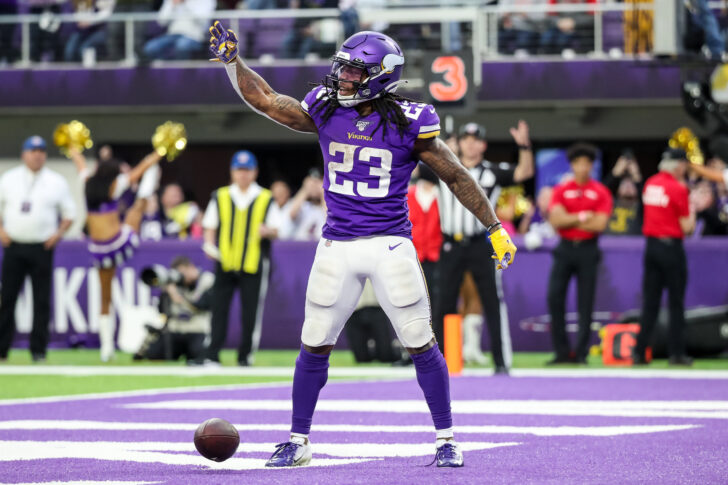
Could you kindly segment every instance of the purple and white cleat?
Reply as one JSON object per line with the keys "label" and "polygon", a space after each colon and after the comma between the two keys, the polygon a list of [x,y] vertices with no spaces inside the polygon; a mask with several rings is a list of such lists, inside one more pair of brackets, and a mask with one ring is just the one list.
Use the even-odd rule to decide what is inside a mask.
{"label": "purple and white cleat", "polygon": [[463,460],[463,455],[458,444],[452,441],[448,441],[437,449],[436,456],[437,467],[461,467],[464,465]]}
{"label": "purple and white cleat", "polygon": [[312,453],[310,444],[299,444],[290,441],[276,445],[276,451],[266,463],[265,467],[293,467],[306,465],[311,461]]}

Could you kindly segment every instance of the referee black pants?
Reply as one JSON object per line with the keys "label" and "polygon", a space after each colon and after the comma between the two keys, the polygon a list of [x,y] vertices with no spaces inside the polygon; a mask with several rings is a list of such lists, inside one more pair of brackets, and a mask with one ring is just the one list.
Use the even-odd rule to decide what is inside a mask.
{"label": "referee black pants", "polygon": [[553,252],[553,261],[548,288],[548,303],[551,320],[551,332],[554,349],[557,359],[567,359],[571,353],[569,340],[566,333],[565,310],[565,301],[570,280],[574,274],[577,278],[578,333],[576,349],[576,360],[585,360],[588,354],[588,346],[591,329],[592,315],[596,286],[597,271],[601,255],[596,238],[586,241],[574,241],[562,240]]}
{"label": "referee black pants", "polygon": [[666,286],[668,291],[669,325],[668,352],[671,357],[679,357],[685,355],[685,314],[684,303],[687,279],[687,269],[686,256],[681,239],[669,239],[647,238],[644,260],[643,289],[641,319],[641,327],[634,352],[643,357],[657,320],[663,290]]}
{"label": "referee black pants", "polygon": [[216,267],[216,278],[212,290],[212,309],[210,342],[206,350],[205,358],[219,363],[219,352],[223,348],[227,335],[230,305],[236,288],[240,290],[242,335],[237,351],[237,359],[239,364],[246,365],[252,349],[253,339],[257,318],[263,271],[253,274],[246,273],[239,271],[223,271],[219,263]]}
{"label": "referee black pants", "polygon": [[[494,249],[484,234],[458,242],[446,236],[443,245],[439,261],[440,283],[439,287],[440,299],[437,318],[433,322],[434,332],[441,350],[444,350],[443,323],[445,315],[456,313],[459,292],[466,270],[471,272],[483,305],[488,328],[494,364],[498,366],[505,366],[503,343],[503,337],[501,327],[500,286],[497,284],[494,261],[491,257]],[[511,352],[509,347],[506,351]]]}
{"label": "referee black pants", "polygon": [[0,300],[0,358],[6,358],[10,349],[16,328],[15,311],[17,299],[26,278],[29,274],[32,285],[33,307],[33,315],[32,330],[30,336],[30,350],[33,355],[45,356],[49,338],[49,325],[52,271],[53,263],[53,250],[45,250],[43,243],[31,244],[18,243],[12,242],[3,252]]}

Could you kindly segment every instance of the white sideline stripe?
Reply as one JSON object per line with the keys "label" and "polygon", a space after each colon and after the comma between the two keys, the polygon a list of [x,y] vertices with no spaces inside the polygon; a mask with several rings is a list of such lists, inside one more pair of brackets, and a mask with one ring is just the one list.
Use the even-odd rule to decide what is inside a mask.
{"label": "white sideline stripe", "polygon": [[127,391],[119,391],[100,393],[93,393],[73,395],[32,398],[0,399],[0,406],[8,405],[29,404],[37,404],[59,402],[122,398],[132,397],[151,396],[182,393],[233,390],[264,388],[289,387],[291,383],[283,382],[267,383],[231,384],[222,385],[202,386],[173,387],[154,389],[150,389]]}
{"label": "white sideline stripe", "polygon": [[[528,426],[466,425],[455,427],[456,434],[520,434],[538,436],[613,436],[687,430],[700,426],[694,425],[666,425],[604,426]],[[193,432],[197,427],[198,423],[176,423],[120,422],[67,420],[17,420],[13,421],[0,421],[0,430],[89,430],[144,431],[180,431]],[[415,425],[391,425],[317,424],[314,429],[318,432],[365,433],[433,433],[432,426]],[[288,431],[291,424],[235,424],[236,429],[241,432],[252,431]]]}
{"label": "white sideline stripe", "polygon": [[[28,366],[0,365],[0,375],[51,375],[84,376],[109,375],[134,376],[172,376],[189,377],[212,376],[247,376],[292,378],[295,366],[283,367],[198,367],[174,366],[63,366],[41,365]],[[576,369],[511,369],[511,377],[539,377],[582,378],[586,377],[603,378],[636,378],[715,379],[728,379],[728,370],[695,370],[611,368],[590,369],[585,367]],[[359,366],[355,367],[329,367],[329,377],[411,378],[415,376],[414,367],[378,367]],[[492,376],[493,370],[489,368],[464,369],[463,376],[485,377]]]}
{"label": "white sideline stripe", "polygon": [[[728,419],[728,401],[610,401],[588,400],[457,400],[452,403],[452,411],[456,414],[493,414],[504,415],[515,414],[569,416],[601,416]],[[292,411],[292,400],[220,400],[180,400],[124,404],[119,406],[131,409],[205,410],[268,411]],[[368,412],[391,413],[430,413],[427,404],[422,400],[319,400],[316,407],[316,412]]]}
{"label": "white sideline stripe", "polygon": [[[0,441],[0,462],[9,461],[60,458],[84,458],[119,461],[154,462],[176,465],[209,465],[216,463],[206,460],[197,453],[192,442],[177,443],[161,442],[119,442],[37,441]],[[407,457],[433,455],[435,450],[434,443],[403,444],[399,443],[312,443],[314,454],[336,457],[335,459],[322,459],[317,457],[310,465],[317,466],[326,466],[360,462],[364,459],[374,459],[390,457]],[[232,458],[213,468],[246,469],[263,468],[266,460],[261,458]],[[520,445],[516,442],[458,442],[464,451],[481,450]],[[241,443],[236,453],[272,453],[276,445],[275,441],[268,443]],[[168,454],[164,452],[189,452],[195,454]]]}

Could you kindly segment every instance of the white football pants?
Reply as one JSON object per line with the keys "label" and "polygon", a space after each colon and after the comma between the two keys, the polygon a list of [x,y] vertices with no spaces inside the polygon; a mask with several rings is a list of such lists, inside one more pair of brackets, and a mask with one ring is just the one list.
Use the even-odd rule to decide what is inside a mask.
{"label": "white football pants", "polygon": [[389,318],[402,345],[409,348],[418,348],[427,344],[433,337],[430,304],[426,286],[414,246],[408,238],[393,236],[376,236],[345,241],[321,240],[318,245],[314,262],[309,278],[306,297],[305,316],[301,339],[304,344],[313,347],[335,344],[341,331],[357,305],[366,279],[370,279],[379,303]]}

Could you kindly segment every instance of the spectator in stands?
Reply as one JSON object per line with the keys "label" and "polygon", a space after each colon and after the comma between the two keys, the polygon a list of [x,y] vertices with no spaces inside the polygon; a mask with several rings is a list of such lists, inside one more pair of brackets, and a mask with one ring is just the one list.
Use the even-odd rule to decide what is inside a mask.
{"label": "spectator in stands", "polygon": [[545,239],[550,239],[556,237],[556,232],[548,220],[548,208],[550,204],[553,188],[549,186],[544,186],[538,192],[535,203],[522,219],[518,231],[524,234],[524,244],[528,250],[535,250],[542,246]]}
{"label": "spectator in stands", "polygon": [[614,198],[614,208],[606,229],[605,234],[614,235],[641,235],[642,221],[642,204],[641,200],[642,184],[642,176],[637,162],[631,150],[625,150],[619,158],[611,172],[606,178],[604,183],[610,190]]}
{"label": "spectator in stands", "polygon": [[163,218],[159,209],[159,199],[156,193],[146,199],[146,203],[140,226],[139,236],[142,241],[161,241],[164,235],[163,226]]}
{"label": "spectator in stands", "polygon": [[291,198],[291,190],[289,185],[284,179],[277,179],[272,183],[270,188],[274,202],[270,209],[278,212],[279,225],[278,238],[283,240],[291,238],[293,230],[293,224],[290,217],[290,211],[293,201]]}
{"label": "spectator in stands", "polygon": [[706,58],[720,62],[726,62],[725,39],[723,35],[719,24],[714,14],[709,5],[708,0],[689,0],[684,3],[691,15],[691,19],[703,33],[706,52]]}
{"label": "spectator in stands", "polygon": [[30,350],[33,361],[44,361],[49,337],[51,287],[54,249],[72,223],[76,214],[76,210],[67,181],[59,174],[45,167],[46,157],[46,142],[39,136],[32,136],[23,143],[21,156],[23,164],[5,173],[0,179],[0,242],[4,248],[3,253],[0,298],[0,361],[6,361],[16,328],[15,313],[16,302],[26,277],[30,276],[33,292],[33,323],[30,338]]}
{"label": "spectator in stands", "polygon": [[[107,26],[107,39],[106,50],[108,59],[116,61],[123,59],[126,55],[125,48],[126,22],[110,22]],[[147,0],[116,0],[115,13],[143,13],[152,11],[152,3]],[[146,22],[133,22],[134,33],[133,38],[133,51],[134,59],[138,59],[142,52],[145,39],[146,26]]]}
{"label": "spectator in stands", "polygon": [[64,53],[64,62],[78,62],[82,60],[82,53],[88,49],[94,49],[94,63],[96,58],[96,53],[100,48],[106,44],[106,19],[112,14],[115,4],[115,0],[73,0],[74,9],[76,14],[83,16],[83,19],[77,22],[72,33],[66,43]]}
{"label": "spectator in stands", "polygon": [[271,192],[257,184],[258,166],[256,157],[246,149],[233,154],[230,171],[232,183],[214,191],[203,218],[204,240],[203,251],[211,258],[216,260],[215,283],[213,289],[211,338],[206,350],[205,364],[219,365],[219,353],[223,346],[227,334],[229,310],[235,290],[239,288],[242,309],[241,314],[242,333],[237,355],[238,365],[247,367],[253,363],[253,354],[257,349],[262,318],[262,306],[267,286],[269,263],[269,241],[277,236],[278,223],[275,212],[270,210],[272,203]]}
{"label": "spectator in stands", "polygon": [[[7,24],[0,24],[0,64],[5,63],[12,63],[17,59],[18,53],[17,49],[13,46],[14,35],[16,28],[16,24],[12,23]],[[5,15],[16,15],[18,11],[18,0],[0,0],[0,16]]]}
{"label": "spectator in stands", "polygon": [[215,0],[165,0],[160,10],[158,22],[162,25],[167,27],[166,33],[147,42],[144,47],[144,54],[147,59],[154,60],[179,60],[190,59],[203,54],[203,40],[207,40],[208,32],[209,18],[213,15],[216,4]]}
{"label": "spectator in stands", "polygon": [[62,54],[61,50],[62,44],[59,38],[61,23],[57,16],[61,13],[61,7],[68,0],[25,0],[26,4],[29,5],[29,13],[33,15],[40,15],[41,17],[38,23],[30,23],[30,56],[32,61],[39,62],[45,59],[46,53],[55,61],[60,59]]}
{"label": "spectator in stands", "polygon": [[694,237],[726,235],[726,223],[720,219],[720,213],[714,188],[709,181],[704,180],[697,183],[690,191],[689,198],[691,206],[695,210],[696,216],[696,224],[693,233]]}
{"label": "spectator in stands", "polygon": [[201,214],[199,208],[195,202],[191,201],[186,201],[182,187],[176,183],[170,183],[163,188],[161,198],[162,214],[164,218],[163,234],[165,238],[175,238],[183,240],[191,237],[197,239],[201,237]]}
{"label": "spectator in stands", "polygon": [[[296,18],[291,29],[282,42],[279,52],[279,57],[286,59],[303,59],[315,49],[316,41],[313,28],[314,20],[310,18]],[[306,9],[329,8],[337,8],[338,4],[338,0],[289,0],[289,9]]]}
{"label": "spectator in stands", "polygon": [[273,9],[277,8],[277,0],[242,0],[237,7],[238,9],[253,10],[262,10]]}
{"label": "spectator in stands", "polygon": [[[597,271],[601,255],[598,245],[598,236],[605,230],[608,219],[612,211],[612,198],[608,188],[589,177],[598,152],[595,146],[579,142],[568,149],[567,155],[574,178],[558,185],[554,188],[549,209],[549,222],[560,233],[561,241],[553,253],[554,260],[551,271],[548,289],[548,303],[551,320],[551,331],[555,354],[549,364],[572,363],[586,364],[596,286]],[[579,327],[575,354],[571,352],[569,340],[566,333],[565,302],[569,283],[573,275],[577,276]]]}
{"label": "spectator in stands", "polygon": [[289,216],[293,226],[291,239],[301,241],[310,241],[320,239],[327,214],[324,198],[323,181],[321,173],[316,169],[312,169],[304,180],[301,187],[293,199],[290,207]]}
{"label": "spectator in stands", "polygon": [[[539,35],[543,31],[546,21],[545,12],[513,12],[504,14],[500,17],[498,36],[498,48],[501,53],[522,55],[537,50],[539,43]],[[513,7],[547,5],[547,0],[502,0],[498,3],[507,10]]]}
{"label": "spectator in stands", "polygon": [[[379,9],[383,9],[387,7],[387,0],[357,0],[356,7],[359,12],[368,10]],[[377,20],[367,23],[360,23],[360,30],[368,30],[378,32],[385,32],[389,26],[388,22],[381,20]]]}
{"label": "spectator in stands", "polygon": [[445,135],[445,142],[448,146],[453,152],[458,157],[460,152],[459,148],[458,137],[457,133],[453,132]]}
{"label": "spectator in stands", "polygon": [[643,232],[647,239],[644,260],[641,319],[639,323],[641,327],[634,350],[633,359],[634,364],[647,364],[645,352],[655,324],[657,320],[663,289],[667,286],[669,306],[669,327],[668,342],[669,364],[674,365],[692,365],[692,359],[686,355],[684,333],[685,325],[684,302],[687,279],[687,262],[682,240],[685,234],[689,234],[695,228],[695,212],[689,205],[688,191],[683,182],[687,169],[687,156],[683,150],[669,149],[663,154],[659,167],[660,172],[646,180],[643,194],[644,214]]}
{"label": "spectator in stands", "polygon": [[[587,51],[586,46],[580,45],[579,39],[594,38],[589,31],[593,30],[594,19],[592,14],[588,12],[570,12],[566,13],[551,13],[547,22],[546,28],[541,35],[540,42],[540,48],[542,53],[549,54],[560,54],[565,55],[576,50]],[[573,4],[596,3],[596,0],[552,0],[548,3],[555,4]],[[587,48],[594,48],[591,45]]]}

